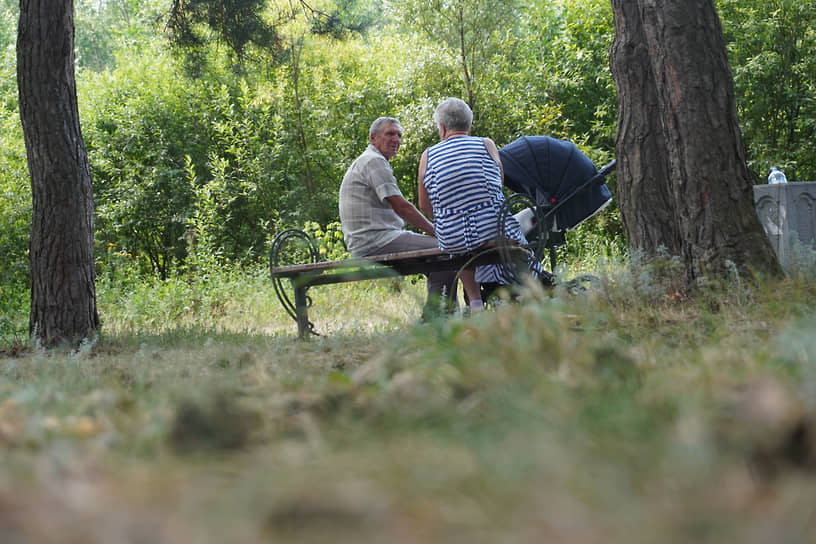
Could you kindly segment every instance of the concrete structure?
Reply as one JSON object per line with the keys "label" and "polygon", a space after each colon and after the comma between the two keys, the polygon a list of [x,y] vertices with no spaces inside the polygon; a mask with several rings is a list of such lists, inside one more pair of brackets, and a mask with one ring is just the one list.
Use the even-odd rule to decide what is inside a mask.
{"label": "concrete structure", "polygon": [[794,182],[786,184],[764,185],[754,185],[754,200],[758,216],[786,273],[790,274],[792,270],[802,266],[813,266],[816,261],[816,182]]}

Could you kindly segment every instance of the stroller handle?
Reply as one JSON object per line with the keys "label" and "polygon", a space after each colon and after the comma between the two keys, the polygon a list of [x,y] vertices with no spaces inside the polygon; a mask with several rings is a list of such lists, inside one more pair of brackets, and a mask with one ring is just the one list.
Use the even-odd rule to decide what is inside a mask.
{"label": "stroller handle", "polygon": [[597,174],[591,178],[591,182],[599,185],[603,183],[607,175],[614,171],[616,167],[616,160],[613,160],[608,163],[598,170]]}

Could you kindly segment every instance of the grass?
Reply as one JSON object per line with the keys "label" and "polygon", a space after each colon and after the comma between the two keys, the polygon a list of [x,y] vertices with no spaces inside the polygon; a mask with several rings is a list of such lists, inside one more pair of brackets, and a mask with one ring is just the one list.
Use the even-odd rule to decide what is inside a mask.
{"label": "grass", "polygon": [[3,542],[503,542],[811,542],[816,526],[816,460],[813,400],[816,396],[815,286],[801,278],[751,287],[735,284],[688,299],[675,292],[670,266],[658,269],[635,263],[629,267],[607,266],[599,287],[581,294],[528,292],[521,304],[505,304],[471,319],[454,318],[420,326],[421,282],[365,282],[313,289],[312,319],[324,335],[301,343],[262,274],[224,274],[203,286],[169,282],[127,291],[102,286],[99,293],[104,336],[72,352],[7,351],[0,355],[0,532]]}

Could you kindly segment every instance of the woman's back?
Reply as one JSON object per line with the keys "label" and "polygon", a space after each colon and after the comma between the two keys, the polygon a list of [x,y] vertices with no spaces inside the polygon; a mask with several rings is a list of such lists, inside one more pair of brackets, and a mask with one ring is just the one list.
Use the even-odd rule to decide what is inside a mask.
{"label": "woman's back", "polygon": [[[462,136],[446,139],[428,149],[427,164],[423,180],[432,207],[436,234],[441,249],[452,253],[471,251],[497,236],[497,220],[504,202],[500,166],[489,154],[482,138]],[[512,216],[508,216],[505,229],[508,237],[522,242],[523,238],[518,224]]]}
{"label": "woman's back", "polygon": [[438,216],[436,210],[465,210],[502,200],[501,187],[501,176],[499,166],[488,153],[482,138],[464,136],[447,139],[428,149],[428,163],[424,178],[424,182],[434,209],[434,217]]}

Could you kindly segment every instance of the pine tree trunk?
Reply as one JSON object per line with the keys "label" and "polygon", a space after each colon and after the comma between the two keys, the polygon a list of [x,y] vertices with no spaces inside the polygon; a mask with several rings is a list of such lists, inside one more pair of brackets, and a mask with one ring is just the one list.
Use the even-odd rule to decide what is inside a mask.
{"label": "pine tree trunk", "polygon": [[93,198],[91,176],[80,128],[74,71],[74,29],[72,0],[21,0],[17,48],[17,66],[20,110],[33,196],[32,227],[30,242],[31,288],[30,333],[32,338],[46,346],[75,343],[94,334],[100,324],[96,305],[93,248]]}
{"label": "pine tree trunk", "polygon": [[612,0],[616,10],[615,25],[616,37],[612,47],[610,62],[619,91],[617,96],[618,106],[616,169],[618,182],[618,200],[622,220],[630,247],[637,250],[650,251],[663,246],[670,255],[678,255],[681,251],[681,236],[673,214],[667,212],[673,208],[669,183],[656,183],[656,180],[669,180],[666,142],[659,123],[648,123],[659,118],[660,108],[655,80],[651,75],[651,66],[643,27],[638,15],[638,3],[625,0]]}
{"label": "pine tree trunk", "polygon": [[693,286],[698,280],[726,275],[732,262],[745,277],[755,272],[780,276],[781,270],[771,246],[761,226],[754,208],[752,186],[745,159],[737,115],[733,84],[720,23],[712,0],[612,0],[616,34],[611,53],[611,66],[618,93],[619,115],[617,142],[619,204],[631,246],[655,254],[661,244],[683,260],[688,286]]}

